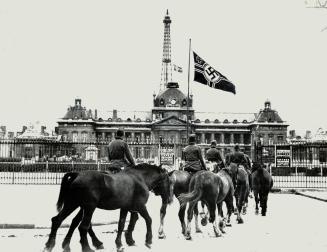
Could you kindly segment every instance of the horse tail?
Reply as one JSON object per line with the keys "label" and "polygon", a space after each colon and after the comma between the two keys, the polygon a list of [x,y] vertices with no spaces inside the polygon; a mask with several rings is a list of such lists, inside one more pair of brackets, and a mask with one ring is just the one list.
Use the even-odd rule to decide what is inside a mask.
{"label": "horse tail", "polygon": [[194,188],[192,192],[181,194],[178,198],[178,199],[180,202],[181,207],[184,207],[188,202],[192,203],[197,202],[201,199],[203,192],[203,186],[200,179],[196,179],[195,182]]}
{"label": "horse tail", "polygon": [[58,200],[56,205],[57,207],[57,211],[59,212],[62,208],[64,203],[65,195],[66,195],[70,185],[75,179],[78,175],[80,173],[76,172],[67,172],[62,179],[61,184]]}

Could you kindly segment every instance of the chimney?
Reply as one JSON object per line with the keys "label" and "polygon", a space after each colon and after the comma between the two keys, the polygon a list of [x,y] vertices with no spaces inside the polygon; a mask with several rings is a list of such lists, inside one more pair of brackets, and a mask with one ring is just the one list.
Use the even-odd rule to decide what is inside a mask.
{"label": "chimney", "polygon": [[290,137],[291,138],[295,138],[296,137],[296,133],[295,130],[291,130],[289,131]]}
{"label": "chimney", "polygon": [[27,126],[23,126],[22,131],[23,134],[27,129]]}
{"label": "chimney", "polygon": [[93,119],[97,120],[97,109],[95,109],[95,118]]}
{"label": "chimney", "polygon": [[117,111],[115,108],[113,111],[113,120],[117,120]]}
{"label": "chimney", "polygon": [[80,98],[76,98],[75,101],[75,106],[77,107],[81,107],[81,99]]}
{"label": "chimney", "polygon": [[0,126],[0,128],[5,134],[6,132],[6,126]]}
{"label": "chimney", "polygon": [[44,134],[45,132],[46,126],[41,126],[41,134]]}
{"label": "chimney", "polygon": [[311,131],[309,130],[307,130],[305,136],[306,139],[311,139]]}

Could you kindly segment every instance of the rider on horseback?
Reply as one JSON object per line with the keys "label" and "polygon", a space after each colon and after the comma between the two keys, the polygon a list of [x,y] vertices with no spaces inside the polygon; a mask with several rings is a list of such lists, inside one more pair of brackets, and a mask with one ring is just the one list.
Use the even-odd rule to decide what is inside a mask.
{"label": "rider on horseback", "polygon": [[216,173],[222,168],[225,167],[224,161],[222,156],[220,152],[216,147],[217,143],[216,140],[212,140],[214,141],[211,141],[211,148],[207,151],[206,156],[207,156],[207,160],[215,163],[213,172]]}
{"label": "rider on horseback", "polygon": [[245,167],[246,166],[248,161],[247,160],[244,153],[241,150],[240,152],[240,148],[239,145],[235,145],[234,149],[234,153],[230,156],[230,162],[233,163],[237,164],[238,166],[241,165]]}
{"label": "rider on horseback", "polygon": [[116,133],[115,139],[110,142],[108,148],[108,157],[110,162],[109,166],[109,170],[113,172],[118,172],[122,170],[122,169],[132,165],[135,166],[135,162],[132,156],[127,143],[123,140],[124,132],[123,130],[119,129],[118,129]]}
{"label": "rider on horseback", "polygon": [[194,134],[193,134],[189,136],[189,145],[184,148],[182,154],[183,160],[185,160],[184,170],[190,172],[190,173],[194,173],[201,170],[207,170],[205,164],[204,160],[202,156],[201,149],[198,145],[195,144],[196,140],[196,138]]}

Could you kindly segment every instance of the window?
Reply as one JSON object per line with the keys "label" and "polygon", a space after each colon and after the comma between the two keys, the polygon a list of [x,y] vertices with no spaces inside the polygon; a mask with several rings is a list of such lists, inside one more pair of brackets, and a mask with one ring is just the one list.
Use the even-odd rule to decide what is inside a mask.
{"label": "window", "polygon": [[325,162],[323,163],[327,162],[327,149],[325,148],[320,148],[319,151],[319,161],[321,162]]}
{"label": "window", "polygon": [[277,138],[278,143],[279,142],[283,142],[284,141],[284,137],[282,135],[278,135]]}
{"label": "window", "polygon": [[88,140],[88,136],[87,132],[82,132],[82,142],[86,142]]}
{"label": "window", "polygon": [[78,140],[78,132],[73,132],[72,135],[72,140],[73,142],[77,142]]}

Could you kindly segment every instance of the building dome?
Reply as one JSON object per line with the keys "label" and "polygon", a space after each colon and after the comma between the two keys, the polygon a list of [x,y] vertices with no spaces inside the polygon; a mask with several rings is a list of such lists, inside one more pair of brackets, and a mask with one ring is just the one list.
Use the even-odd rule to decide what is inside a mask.
{"label": "building dome", "polygon": [[72,106],[68,107],[67,111],[63,119],[71,119],[76,120],[80,119],[85,120],[94,118],[91,110],[86,110],[86,108],[81,106],[81,99],[75,99],[75,106]]}
{"label": "building dome", "polygon": [[[179,88],[179,87],[178,83],[174,82],[169,82],[166,89],[160,92],[159,93],[154,99],[154,106],[157,107],[186,107],[187,105],[187,95],[184,94]],[[192,107],[192,100],[190,97],[190,102],[189,106]]]}

